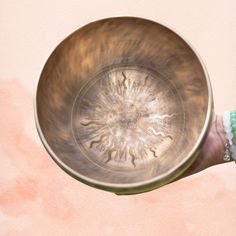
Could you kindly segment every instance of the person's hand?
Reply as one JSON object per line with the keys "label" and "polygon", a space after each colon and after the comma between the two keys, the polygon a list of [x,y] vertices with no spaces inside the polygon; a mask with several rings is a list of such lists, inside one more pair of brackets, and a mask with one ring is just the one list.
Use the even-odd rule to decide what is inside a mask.
{"label": "person's hand", "polygon": [[186,172],[177,179],[179,179],[198,172],[204,169],[213,165],[219,164],[224,162],[223,159],[225,148],[226,139],[225,138],[224,129],[222,121],[222,116],[215,115],[212,120],[211,126],[209,130],[205,140],[200,154],[194,162]]}

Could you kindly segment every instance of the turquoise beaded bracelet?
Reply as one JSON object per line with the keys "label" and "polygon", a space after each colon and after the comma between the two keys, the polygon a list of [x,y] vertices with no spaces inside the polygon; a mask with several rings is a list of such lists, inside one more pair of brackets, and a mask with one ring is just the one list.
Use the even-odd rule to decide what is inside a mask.
{"label": "turquoise beaded bracelet", "polygon": [[234,111],[226,111],[223,116],[223,123],[225,131],[227,143],[226,141],[226,148],[224,156],[224,160],[227,161],[234,160],[236,163],[236,110],[232,110]]}

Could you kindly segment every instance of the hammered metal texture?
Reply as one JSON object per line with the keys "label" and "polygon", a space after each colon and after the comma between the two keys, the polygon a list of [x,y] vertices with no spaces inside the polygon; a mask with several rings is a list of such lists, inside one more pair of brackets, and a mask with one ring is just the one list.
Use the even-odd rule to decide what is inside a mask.
{"label": "hammered metal texture", "polygon": [[207,130],[209,123],[207,115],[212,108],[209,82],[199,59],[189,45],[180,37],[169,29],[157,23],[143,19],[131,17],[119,17],[101,20],[91,23],[74,32],[57,47],[49,58],[42,72],[38,85],[36,97],[36,118],[39,132],[45,146],[56,162],[67,172],[81,181],[93,186],[118,193],[132,193],[146,191],[168,182],[183,172],[192,161],[200,146],[196,147],[196,143],[201,144],[200,135]]}

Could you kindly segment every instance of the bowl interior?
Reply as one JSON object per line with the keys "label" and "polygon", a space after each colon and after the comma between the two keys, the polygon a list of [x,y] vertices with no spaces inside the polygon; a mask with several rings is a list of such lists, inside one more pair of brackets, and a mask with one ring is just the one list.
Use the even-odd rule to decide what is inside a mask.
{"label": "bowl interior", "polygon": [[144,19],[129,17],[118,17],[101,20],[91,23],[77,30],[62,42],[52,53],[43,69],[38,85],[36,99],[36,112],[38,127],[45,146],[56,161],[69,173],[92,184],[97,182],[101,185],[131,185],[159,179],[173,172],[189,159],[194,151],[204,128],[209,107],[209,83],[201,63],[197,56],[186,42],[174,32],[160,24]]}

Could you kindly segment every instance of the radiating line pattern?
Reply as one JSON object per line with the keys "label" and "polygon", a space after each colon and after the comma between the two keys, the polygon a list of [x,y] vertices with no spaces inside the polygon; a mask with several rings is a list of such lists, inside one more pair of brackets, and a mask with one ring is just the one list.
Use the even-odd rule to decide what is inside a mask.
{"label": "radiating line pattern", "polygon": [[141,160],[148,160],[157,158],[172,145],[174,139],[171,124],[178,116],[178,112],[174,109],[175,105],[173,105],[173,111],[169,108],[165,108],[163,101],[171,96],[171,88],[165,85],[163,81],[155,79],[152,74],[149,74],[144,71],[139,71],[131,69],[125,69],[121,70],[117,70],[107,73],[99,78],[96,82],[87,89],[77,105],[75,125],[76,139],[91,155],[100,156],[101,161],[108,165],[111,163],[119,163],[119,165],[129,165],[134,169]]}

